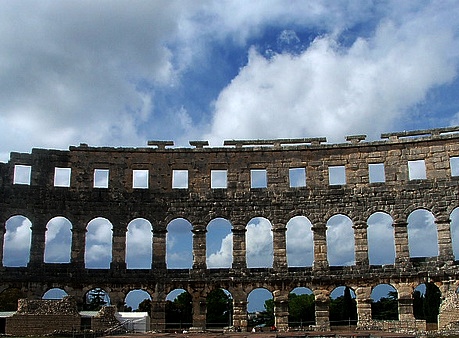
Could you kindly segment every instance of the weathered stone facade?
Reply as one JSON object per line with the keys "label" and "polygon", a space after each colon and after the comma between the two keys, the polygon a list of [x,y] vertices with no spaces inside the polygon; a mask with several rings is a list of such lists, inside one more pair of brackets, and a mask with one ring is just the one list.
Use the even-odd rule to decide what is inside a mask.
{"label": "weathered stone facade", "polygon": [[[67,151],[34,149],[31,154],[12,153],[9,163],[0,164],[0,221],[4,223],[13,215],[25,215],[32,223],[32,243],[29,265],[25,268],[0,267],[0,291],[12,287],[20,288],[31,299],[39,299],[50,288],[59,287],[82,303],[86,291],[99,286],[109,293],[112,303],[121,309],[127,292],[136,289],[146,290],[152,297],[152,328],[163,329],[165,296],[174,288],[185,288],[193,297],[193,326],[205,326],[206,295],[215,288],[223,288],[231,292],[234,302],[233,325],[247,327],[247,296],[253,288],[264,287],[273,293],[277,328],[284,330],[288,324],[288,293],[297,286],[309,287],[314,292],[316,303],[316,326],[322,328],[329,328],[329,294],[336,286],[347,285],[356,292],[359,323],[363,328],[371,319],[370,295],[373,287],[381,283],[394,285],[399,297],[399,321],[408,324],[415,323],[412,306],[412,292],[418,284],[428,281],[435,282],[445,297],[459,285],[459,268],[454,262],[450,225],[450,214],[459,204],[459,177],[452,175],[450,159],[459,156],[459,127],[432,130],[384,134],[381,141],[365,142],[363,135],[350,136],[344,144],[327,144],[324,139],[307,139],[260,141],[229,141],[221,148],[208,148],[205,142],[190,142],[193,148],[168,148],[172,142],[151,142],[149,148],[95,148],[82,144]],[[396,260],[394,265],[374,266],[368,263],[367,219],[376,211],[388,213],[394,221]],[[419,207],[433,212],[437,227],[439,256],[422,259],[410,259],[408,247],[407,216]],[[355,266],[329,267],[327,255],[326,220],[338,213],[348,216],[353,222],[355,245]],[[112,260],[110,269],[85,269],[84,258],[86,225],[95,217],[105,217],[113,225]],[[248,221],[257,216],[267,218],[272,222],[274,257],[273,268],[247,269],[245,235]],[[286,254],[286,225],[289,219],[301,215],[311,220],[314,240],[314,262],[312,267],[288,268]],[[193,268],[189,270],[166,269],[166,235],[168,223],[178,216],[189,220],[193,226]],[[126,269],[126,225],[136,217],[146,218],[153,226],[153,262],[150,270]],[[217,216],[229,220],[233,227],[233,263],[230,269],[207,269],[206,264],[206,225]],[[46,223],[55,216],[63,216],[72,222],[71,262],[64,264],[44,264]],[[306,187],[290,188],[289,168],[306,168]],[[426,179],[410,179],[407,162],[424,159],[426,170]],[[31,166],[31,184],[13,184],[15,165]],[[250,169],[266,169],[267,188],[250,188]],[[70,187],[56,187],[53,183],[55,168],[71,168]],[[188,170],[188,185],[186,189],[172,189],[172,173],[173,169]],[[149,185],[147,189],[133,189],[133,170],[148,170]],[[211,189],[211,170],[227,170],[227,184],[225,188]],[[345,184],[329,185],[329,166],[345,167]],[[94,169],[109,169],[108,188],[93,188]],[[383,164],[385,173],[385,182],[372,183],[369,179],[369,164]],[[5,228],[1,227],[0,238],[4,238]]]}

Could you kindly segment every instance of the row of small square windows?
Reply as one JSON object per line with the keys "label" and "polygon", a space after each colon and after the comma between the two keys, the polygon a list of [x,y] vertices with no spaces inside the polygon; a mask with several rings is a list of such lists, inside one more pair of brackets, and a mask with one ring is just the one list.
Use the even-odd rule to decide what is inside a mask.
{"label": "row of small square windows", "polygon": [[[289,183],[291,188],[302,187],[306,186],[306,168],[289,168]],[[426,179],[426,169],[424,160],[408,161],[409,180],[421,179]],[[21,165],[15,165],[13,184],[30,185],[31,166]],[[329,185],[342,185],[346,184],[345,166],[329,166]],[[71,168],[63,168],[55,167],[54,186],[59,187],[70,187]],[[251,169],[251,188],[267,188],[267,173],[266,169]],[[211,189],[223,189],[227,188],[227,170],[211,170]],[[378,183],[385,182],[385,171],[383,163],[369,164],[369,183]],[[188,170],[173,170],[172,175],[172,188],[177,189],[188,189]],[[149,189],[149,184],[148,180],[149,174],[149,170],[133,170],[133,188],[138,189]],[[109,180],[109,169],[94,169],[94,188],[108,188]],[[451,176],[459,176],[459,157],[450,157]]]}

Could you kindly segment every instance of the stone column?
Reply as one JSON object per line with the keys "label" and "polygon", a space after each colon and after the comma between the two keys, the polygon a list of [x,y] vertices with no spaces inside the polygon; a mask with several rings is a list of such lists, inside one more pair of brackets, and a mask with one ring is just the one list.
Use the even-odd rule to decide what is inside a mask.
{"label": "stone column", "polygon": [[279,331],[287,331],[289,326],[288,320],[289,312],[288,301],[288,297],[289,291],[285,291],[277,290],[273,292],[274,310],[275,321],[275,325]]}
{"label": "stone column", "polygon": [[46,225],[40,218],[36,218],[34,222],[31,227],[32,231],[30,251],[30,257],[29,261],[28,266],[41,266],[44,262],[45,239],[46,229]]}
{"label": "stone column", "polygon": [[193,269],[206,269],[206,235],[207,231],[205,225],[195,225],[192,231],[193,235]]}
{"label": "stone column", "polygon": [[440,216],[436,218],[435,222],[437,226],[438,240],[439,255],[439,259],[443,261],[454,261],[454,256],[453,252],[451,235],[450,226],[451,221],[448,216]]}
{"label": "stone column", "polygon": [[397,265],[405,266],[410,264],[409,257],[408,235],[407,231],[407,227],[408,223],[405,221],[397,220],[393,223],[394,231],[395,247],[396,257],[395,261]]}
{"label": "stone column", "polygon": [[233,298],[233,326],[236,328],[240,328],[242,332],[246,332],[248,323],[247,320],[247,301],[245,300]]}
{"label": "stone column", "polygon": [[273,228],[273,248],[274,252],[273,261],[273,268],[280,271],[284,271],[288,269],[287,259],[286,252],[286,230],[287,230],[285,226],[282,225],[278,227],[277,226]]}
{"label": "stone column", "polygon": [[413,300],[412,296],[413,290],[409,284],[401,283],[396,286],[398,293],[398,304],[399,320],[406,322],[414,322],[415,320],[413,312]]}
{"label": "stone column", "polygon": [[71,260],[72,264],[78,267],[85,268],[85,246],[86,234],[87,230],[86,227],[80,227],[76,224],[72,226],[72,237],[71,256]]}
{"label": "stone column", "polygon": [[316,270],[328,269],[329,264],[328,263],[327,251],[326,232],[326,224],[321,222],[313,225],[312,229],[313,233],[314,251],[314,256],[313,269]]}
{"label": "stone column", "polygon": [[243,269],[247,267],[246,258],[246,230],[245,226],[234,226],[232,230],[233,236],[233,258],[232,269]]}
{"label": "stone column", "polygon": [[162,331],[166,328],[165,321],[165,311],[166,301],[158,300],[152,300],[151,303],[150,317],[151,319],[150,324],[150,328],[151,330]]}
{"label": "stone column", "polygon": [[205,297],[202,297],[200,293],[196,294],[192,294],[192,300],[193,304],[192,305],[193,311],[192,313],[193,323],[192,325],[195,329],[204,330],[206,326],[206,301]]}
{"label": "stone column", "polygon": [[357,310],[357,328],[367,329],[370,324],[371,324],[372,320],[372,316],[371,305],[372,301],[371,296],[371,287],[358,287],[355,291],[356,296]]}
{"label": "stone column", "polygon": [[154,228],[153,233],[153,246],[152,255],[153,253],[152,262],[152,269],[158,270],[166,270],[167,267],[166,262],[166,238],[167,230],[164,228]]}
{"label": "stone column", "polygon": [[126,233],[127,229],[124,227],[115,227],[115,225],[113,229],[112,248],[112,261],[110,264],[110,269],[115,270],[126,270]]}
{"label": "stone column", "polygon": [[314,290],[315,300],[315,317],[316,327],[322,330],[330,330],[329,309],[329,302],[330,304],[329,292],[326,290]]}
{"label": "stone column", "polygon": [[368,250],[368,246],[367,231],[368,226],[366,222],[362,221],[356,221],[353,226],[354,230],[355,248],[355,264],[358,266],[369,266]]}

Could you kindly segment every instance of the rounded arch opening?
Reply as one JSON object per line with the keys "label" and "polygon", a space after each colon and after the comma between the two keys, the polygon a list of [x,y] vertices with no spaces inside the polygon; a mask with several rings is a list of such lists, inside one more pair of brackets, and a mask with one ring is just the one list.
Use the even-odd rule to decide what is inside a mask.
{"label": "rounded arch opening", "polygon": [[146,291],[141,289],[135,289],[137,290],[132,290],[126,295],[124,303],[124,312],[147,312],[150,316],[151,310],[151,298],[150,294]]}
{"label": "rounded arch opening", "polygon": [[60,288],[53,288],[51,289],[50,289],[43,294],[42,299],[51,300],[60,300],[67,296],[68,296],[67,292],[64,290]]}
{"label": "rounded arch opening", "polygon": [[102,307],[111,305],[110,304],[110,300],[108,292],[106,292],[103,288],[97,287],[88,291],[84,297],[83,309],[89,311],[97,311],[101,309]]}
{"label": "rounded arch opening", "polygon": [[206,264],[208,268],[229,268],[232,266],[233,258],[233,244],[232,225],[228,220],[221,218],[215,218],[207,225],[206,242]]}
{"label": "rounded arch opening", "polygon": [[450,216],[451,224],[450,222],[451,235],[454,258],[455,260],[459,260],[459,207],[457,207],[451,212]]}
{"label": "rounded arch opening", "polygon": [[288,266],[295,267],[306,267],[312,266],[314,258],[314,249],[313,240],[312,225],[308,218],[303,216],[297,216],[290,219],[287,224],[286,239],[286,249]]}
{"label": "rounded arch opening", "polygon": [[408,219],[407,218],[408,223],[407,227],[410,257],[434,257],[438,256],[438,237],[437,228],[435,222],[435,218],[431,212],[425,209],[418,209],[409,214]]}
{"label": "rounded arch opening", "polygon": [[166,320],[166,329],[184,329],[188,328],[192,326],[192,310],[193,306],[192,301],[192,297],[190,293],[183,289],[175,289],[168,294],[166,298],[165,312]]}
{"label": "rounded arch opening", "polygon": [[193,265],[193,244],[192,227],[191,223],[183,218],[178,218],[173,220],[167,225],[166,242],[166,265],[168,269],[191,269]]}
{"label": "rounded arch opening", "polygon": [[256,328],[260,328],[264,326],[270,326],[274,325],[274,304],[273,297],[272,293],[268,290],[264,288],[256,288],[250,292],[247,298],[248,324],[248,329]]}
{"label": "rounded arch opening", "polygon": [[15,215],[8,219],[5,224],[6,231],[4,236],[3,257],[3,266],[8,267],[25,267],[29,263],[30,257],[32,230],[31,231],[32,223],[27,217],[20,215]]}
{"label": "rounded arch opening", "polygon": [[388,284],[380,284],[373,288],[371,295],[371,307],[372,319],[377,320],[399,320],[398,307],[398,294],[396,289],[392,286]]}
{"label": "rounded arch opening", "polygon": [[435,284],[430,282],[426,282],[417,286],[414,290],[413,295],[413,314],[416,319],[426,320],[427,323],[438,323],[438,317],[441,301],[441,292]]}
{"label": "rounded arch opening", "polygon": [[289,318],[288,316],[289,327],[298,328],[296,329],[302,330],[310,325],[315,325],[315,298],[313,293],[311,289],[304,287],[298,287],[289,292]]}
{"label": "rounded arch opening", "polygon": [[22,298],[26,298],[26,294],[24,292],[17,288],[11,287],[13,288],[8,288],[0,293],[0,311],[16,311],[18,308],[18,300]]}
{"label": "rounded arch opening", "polygon": [[355,293],[350,287],[346,286],[339,286],[332,291],[330,295],[329,313],[330,321],[330,325],[332,326],[357,325],[357,312],[356,299]]}
{"label": "rounded arch opening", "polygon": [[72,224],[67,218],[60,216],[51,219],[47,224],[46,228],[47,230],[45,236],[45,246],[44,261],[47,263],[69,263],[71,259],[72,231]]}
{"label": "rounded arch opening", "polygon": [[90,221],[87,226],[85,249],[85,267],[89,269],[108,269],[112,260],[112,225],[106,218],[99,217]]}
{"label": "rounded arch opening", "polygon": [[248,268],[271,268],[273,265],[273,235],[271,222],[265,218],[261,217],[255,217],[248,222],[246,229],[246,260]]}
{"label": "rounded arch opening", "polygon": [[232,326],[233,304],[233,299],[231,295],[227,290],[220,288],[212,290],[207,296],[206,299],[206,328],[220,328]]}
{"label": "rounded arch opening", "polygon": [[152,269],[152,244],[153,236],[151,223],[145,219],[141,218],[138,218],[133,220],[128,224],[126,238],[126,265],[127,269]]}
{"label": "rounded arch opening", "polygon": [[369,264],[373,265],[395,264],[395,242],[393,225],[393,219],[389,214],[381,212],[376,212],[369,217],[367,222],[368,226],[368,250]]}
{"label": "rounded arch opening", "polygon": [[327,255],[330,266],[349,266],[355,264],[355,260],[354,235],[353,224],[350,218],[342,214],[338,214],[331,217],[327,222],[326,241],[327,239]]}

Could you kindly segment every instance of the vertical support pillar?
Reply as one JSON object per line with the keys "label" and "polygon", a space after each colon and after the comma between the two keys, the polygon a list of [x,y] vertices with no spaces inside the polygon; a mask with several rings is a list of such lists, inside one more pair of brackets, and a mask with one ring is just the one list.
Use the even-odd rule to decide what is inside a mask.
{"label": "vertical support pillar", "polygon": [[355,291],[356,296],[357,310],[357,328],[366,329],[368,328],[372,321],[372,316],[371,305],[372,301],[371,296],[371,287],[358,287]]}
{"label": "vertical support pillar", "polygon": [[412,287],[408,284],[404,283],[399,283],[396,287],[398,291],[398,304],[399,320],[402,322],[414,322],[415,320],[413,309],[413,299],[412,295],[413,291]]}
{"label": "vertical support pillar", "polygon": [[84,268],[85,266],[84,256],[85,252],[85,248],[86,234],[87,230],[85,226],[79,226],[79,224],[74,224],[72,227],[72,237],[71,256],[71,260],[72,264],[78,267]]}
{"label": "vertical support pillar", "polygon": [[288,331],[289,324],[288,322],[289,310],[288,295],[288,291],[277,290],[273,292],[274,310],[275,321],[275,325],[278,330],[283,332]]}
{"label": "vertical support pillar", "polygon": [[115,270],[126,270],[126,228],[124,227],[115,227],[115,225],[113,229],[112,248],[112,261],[110,265],[110,269]]}
{"label": "vertical support pillar", "polygon": [[32,232],[31,236],[30,257],[29,261],[28,266],[41,266],[44,262],[45,238],[46,230],[46,226],[40,218],[36,218],[31,228]]}
{"label": "vertical support pillar", "polygon": [[452,240],[451,236],[450,225],[451,221],[448,216],[444,217],[440,216],[436,218],[435,222],[437,226],[438,239],[439,259],[443,261],[454,261],[454,257],[452,245]]}
{"label": "vertical support pillar", "polygon": [[195,270],[202,269],[206,269],[206,235],[207,231],[205,225],[196,225],[192,231],[193,235],[193,269]]}
{"label": "vertical support pillar", "polygon": [[358,266],[369,266],[368,250],[368,246],[367,231],[368,226],[366,222],[362,221],[356,221],[353,226],[354,230],[355,248],[355,264]]}
{"label": "vertical support pillar", "polygon": [[328,269],[329,266],[327,256],[326,228],[326,224],[321,222],[312,226],[313,235],[314,251],[314,256],[313,269],[316,270]]}
{"label": "vertical support pillar", "polygon": [[200,293],[197,294],[193,294],[192,299],[193,304],[192,305],[193,310],[192,315],[192,321],[193,321],[192,325],[194,329],[200,331],[205,329],[206,323],[206,301],[205,297],[202,297]]}
{"label": "vertical support pillar", "polygon": [[244,300],[238,298],[238,299],[234,298],[233,301],[233,326],[236,328],[240,328],[242,332],[246,332],[248,323],[247,320],[247,302],[244,298]]}
{"label": "vertical support pillar", "polygon": [[233,258],[232,269],[243,269],[247,267],[246,260],[246,230],[245,226],[236,226],[232,228],[233,238]]}
{"label": "vertical support pillar", "polygon": [[320,330],[330,330],[329,309],[329,302],[330,304],[329,294],[327,290],[314,290],[315,300],[315,317],[316,327]]}
{"label": "vertical support pillar", "polygon": [[167,232],[166,228],[154,228],[153,233],[153,246],[152,255],[153,253],[152,262],[152,269],[158,270],[166,270],[167,267],[166,262],[166,236]]}
{"label": "vertical support pillar", "polygon": [[273,268],[279,271],[285,271],[288,267],[287,263],[286,248],[286,227],[282,225],[273,228],[273,245],[274,255]]}
{"label": "vertical support pillar", "polygon": [[408,222],[401,220],[396,220],[393,224],[394,229],[395,245],[396,258],[395,259],[396,264],[400,266],[405,266],[410,264],[408,237],[407,228]]}
{"label": "vertical support pillar", "polygon": [[152,300],[151,303],[150,317],[151,319],[150,326],[152,331],[163,331],[166,327],[166,320],[165,315],[166,301],[160,300]]}

